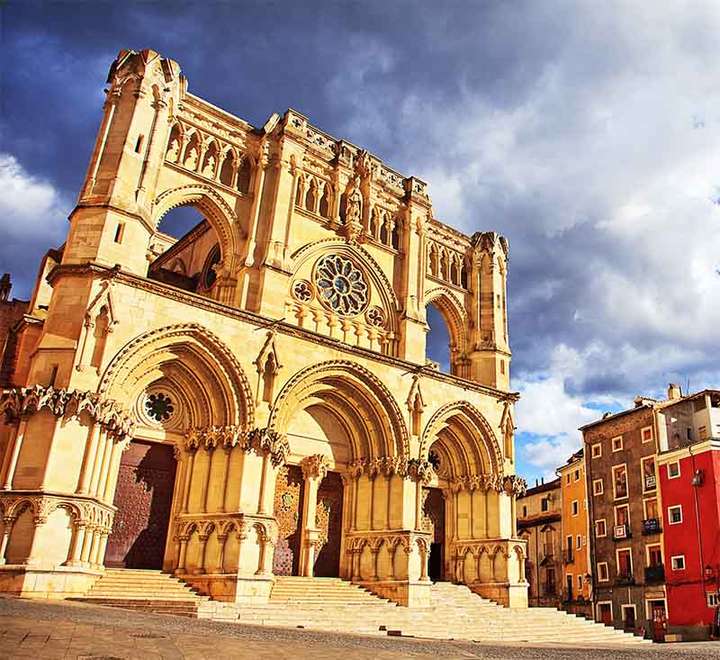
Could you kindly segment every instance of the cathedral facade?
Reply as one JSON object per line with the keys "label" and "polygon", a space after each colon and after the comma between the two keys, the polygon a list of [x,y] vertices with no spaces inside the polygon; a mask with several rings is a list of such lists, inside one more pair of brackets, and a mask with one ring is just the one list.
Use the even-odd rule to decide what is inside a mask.
{"label": "cathedral facade", "polygon": [[[111,67],[100,129],[65,244],[45,256],[27,314],[14,326],[12,367],[0,400],[0,590],[28,596],[61,598],[85,593],[107,567],[163,569],[214,598],[237,603],[266,601],[276,575],[341,576],[408,607],[427,605],[433,579],[464,583],[480,594],[513,607],[526,607],[525,543],[515,535],[515,499],[525,486],[515,475],[513,407],[518,396],[510,390],[506,287],[508,243],[493,231],[467,236],[435,219],[425,182],[402,175],[362,149],[322,132],[295,110],[272,115],[260,129],[191,94],[177,63],[149,51],[122,51]],[[438,308],[450,332],[449,374],[426,359],[427,307]],[[158,231],[160,220],[183,205],[196,208],[203,220],[178,240]]]}

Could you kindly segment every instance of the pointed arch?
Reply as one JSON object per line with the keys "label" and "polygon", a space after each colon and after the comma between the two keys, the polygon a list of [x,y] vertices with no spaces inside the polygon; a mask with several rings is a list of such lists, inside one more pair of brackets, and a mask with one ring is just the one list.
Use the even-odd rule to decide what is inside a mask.
{"label": "pointed arch", "polygon": [[190,323],[167,326],[146,332],[132,340],[111,360],[100,381],[98,392],[119,400],[137,401],[141,394],[156,382],[164,382],[180,401],[185,418],[183,423],[189,428],[217,425],[235,425],[247,430],[253,426],[254,408],[251,386],[241,366],[229,348],[211,332],[198,324]]}
{"label": "pointed arch", "polygon": [[211,186],[200,184],[191,184],[164,191],[155,199],[153,213],[153,223],[156,228],[161,220],[170,210],[181,206],[188,205],[196,207],[202,214],[215,231],[219,239],[222,263],[234,273],[234,260],[240,253],[241,244],[245,237],[244,232],[234,211],[222,196]]}
{"label": "pointed arch", "polygon": [[419,458],[427,461],[431,446],[441,452],[449,477],[455,478],[483,474],[503,474],[503,454],[496,435],[487,420],[477,408],[467,401],[459,401],[446,404],[436,411],[428,422],[421,437]]}
{"label": "pointed arch", "polygon": [[350,453],[352,460],[358,460],[387,457],[409,458],[409,441],[407,428],[400,409],[392,394],[377,376],[363,366],[347,361],[327,361],[300,371],[287,382],[276,398],[268,424],[268,429],[282,434],[287,432],[293,414],[311,405],[322,407],[328,413],[345,429],[351,442]]}
{"label": "pointed arch", "polygon": [[467,354],[467,316],[465,308],[456,295],[445,287],[440,286],[425,292],[425,306],[434,305],[439,311],[446,323],[450,334],[451,352],[455,351],[459,355]]}

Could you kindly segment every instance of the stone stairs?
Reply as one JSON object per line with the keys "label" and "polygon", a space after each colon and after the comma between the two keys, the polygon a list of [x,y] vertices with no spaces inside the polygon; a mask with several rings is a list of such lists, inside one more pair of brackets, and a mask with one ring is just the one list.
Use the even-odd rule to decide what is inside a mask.
{"label": "stone stairs", "polygon": [[182,581],[166,573],[156,570],[128,569],[115,569],[107,568],[104,574],[92,587],[85,596],[72,599],[78,601],[95,604],[150,612],[194,617],[211,615],[218,607],[224,604],[211,601],[208,597],[202,596]]}
{"label": "stone stairs", "polygon": [[431,587],[431,607],[416,609],[401,607],[359,586],[337,578],[276,577],[269,601],[265,604],[251,605],[218,602],[201,595],[177,578],[159,571],[120,569],[106,569],[105,575],[97,581],[87,595],[77,600],[101,605],[248,624],[357,634],[410,636],[423,638],[469,640],[483,642],[521,642],[587,646],[630,646],[651,643],[633,635],[551,608],[508,609],[475,594],[465,586],[448,583],[434,583]]}

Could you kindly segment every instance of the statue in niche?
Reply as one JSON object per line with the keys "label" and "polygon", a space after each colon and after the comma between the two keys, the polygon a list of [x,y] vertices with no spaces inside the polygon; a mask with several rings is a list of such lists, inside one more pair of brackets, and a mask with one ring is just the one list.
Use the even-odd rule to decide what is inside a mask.
{"label": "statue in niche", "polygon": [[349,241],[354,242],[362,232],[362,209],[363,199],[359,187],[357,178],[354,178],[351,183],[346,197],[345,220],[344,224],[345,233]]}

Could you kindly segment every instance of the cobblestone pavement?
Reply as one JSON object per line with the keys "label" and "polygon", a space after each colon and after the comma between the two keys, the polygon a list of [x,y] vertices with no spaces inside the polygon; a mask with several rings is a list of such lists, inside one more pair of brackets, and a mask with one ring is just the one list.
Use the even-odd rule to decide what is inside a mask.
{"label": "cobblestone pavement", "polygon": [[323,660],[331,658],[480,658],[490,660],[582,660],[591,655],[593,659],[624,660],[636,659],[720,659],[720,643],[648,646],[642,649],[596,649],[523,645],[484,645],[465,642],[449,642],[401,638],[362,636],[249,626],[141,613],[77,603],[45,602],[0,598],[0,658],[83,658],[89,660],[184,658],[252,658],[256,660],[284,658]]}

